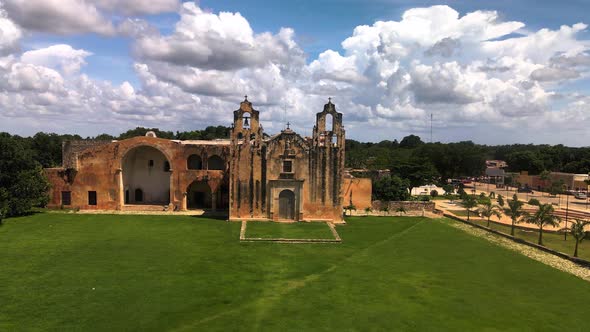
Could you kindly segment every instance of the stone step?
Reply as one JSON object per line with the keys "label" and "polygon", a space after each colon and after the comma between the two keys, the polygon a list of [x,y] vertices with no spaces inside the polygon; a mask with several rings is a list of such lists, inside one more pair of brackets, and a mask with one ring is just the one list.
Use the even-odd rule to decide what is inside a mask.
{"label": "stone step", "polygon": [[127,204],[122,206],[122,211],[163,211],[167,210],[168,206],[169,205],[158,205],[138,204]]}

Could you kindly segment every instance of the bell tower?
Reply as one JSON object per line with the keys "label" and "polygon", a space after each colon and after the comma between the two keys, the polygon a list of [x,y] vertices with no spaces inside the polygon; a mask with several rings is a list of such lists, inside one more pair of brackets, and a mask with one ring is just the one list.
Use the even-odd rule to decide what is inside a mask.
{"label": "bell tower", "polygon": [[312,158],[310,162],[311,168],[310,172],[311,194],[311,199],[333,207],[335,211],[341,211],[343,202],[341,190],[341,185],[343,180],[345,148],[345,132],[342,122],[343,117],[341,113],[337,112],[335,106],[329,97],[328,103],[324,105],[323,111],[316,114],[316,124],[313,129],[312,146]]}
{"label": "bell tower", "polygon": [[245,141],[243,142],[253,141],[260,142],[262,134],[262,128],[259,121],[259,111],[252,108],[252,103],[248,101],[247,96],[245,98],[240,104],[240,108],[234,112],[234,121],[232,125],[231,136],[232,141]]}

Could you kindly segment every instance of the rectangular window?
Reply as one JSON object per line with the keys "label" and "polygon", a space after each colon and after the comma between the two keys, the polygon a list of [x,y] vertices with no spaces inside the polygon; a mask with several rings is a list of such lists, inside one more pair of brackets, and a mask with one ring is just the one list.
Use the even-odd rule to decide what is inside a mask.
{"label": "rectangular window", "polygon": [[287,160],[283,161],[283,173],[292,173],[292,161],[290,160]]}
{"label": "rectangular window", "polygon": [[97,205],[97,192],[95,191],[88,191],[88,205]]}
{"label": "rectangular window", "polygon": [[71,205],[71,191],[62,191],[61,194],[61,204],[64,205]]}

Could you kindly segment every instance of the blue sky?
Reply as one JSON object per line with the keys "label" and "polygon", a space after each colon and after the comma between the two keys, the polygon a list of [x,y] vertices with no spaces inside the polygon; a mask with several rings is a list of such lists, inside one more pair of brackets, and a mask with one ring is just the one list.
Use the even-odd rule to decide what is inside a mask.
{"label": "blue sky", "polygon": [[[356,1],[202,1],[179,6],[176,0],[131,1],[101,0],[93,7],[78,0],[30,0],[25,6],[17,0],[0,0],[4,7],[0,29],[18,29],[13,39],[0,41],[0,62],[9,64],[4,73],[12,86],[0,87],[0,121],[0,129],[26,135],[39,131],[76,132],[89,136],[105,132],[114,134],[136,125],[155,126],[170,130],[198,129],[210,124],[227,124],[228,114],[246,93],[267,112],[264,125],[270,132],[281,129],[285,106],[293,116],[294,128],[304,132],[329,95],[348,119],[348,137],[363,140],[399,139],[412,132],[428,138],[430,113],[435,114],[435,141],[471,140],[489,144],[512,143],[538,143],[586,145],[583,135],[590,119],[590,53],[588,28],[575,23],[589,23],[590,2],[579,0],[560,1]],[[25,67],[55,80],[55,84],[46,86],[13,80],[32,78],[17,71]],[[122,23],[132,19],[133,32],[123,31]],[[54,119],[65,116],[72,120],[59,126]],[[551,134],[550,128],[562,128],[560,136]],[[495,36],[489,44],[486,34]],[[64,11],[53,10],[58,3]]]}

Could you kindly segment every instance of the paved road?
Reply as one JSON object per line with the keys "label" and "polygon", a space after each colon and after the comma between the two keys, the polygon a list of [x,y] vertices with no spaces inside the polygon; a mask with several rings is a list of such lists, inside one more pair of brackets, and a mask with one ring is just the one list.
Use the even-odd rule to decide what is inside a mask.
{"label": "paved road", "polygon": [[495,185],[489,185],[485,183],[475,183],[475,182],[466,186],[465,191],[469,193],[475,188],[477,194],[485,192],[487,196],[490,192],[495,192],[496,195],[500,194],[507,198],[511,198],[516,193],[519,199],[527,202],[532,198],[538,199],[543,204],[548,203],[552,204],[556,207],[563,209],[569,208],[567,209],[583,212],[590,212],[590,202],[588,199],[584,200],[580,200],[571,195],[559,195],[551,197],[548,193],[533,191],[533,194],[521,193],[517,193],[515,188],[511,188],[507,190],[503,188],[495,188]]}

